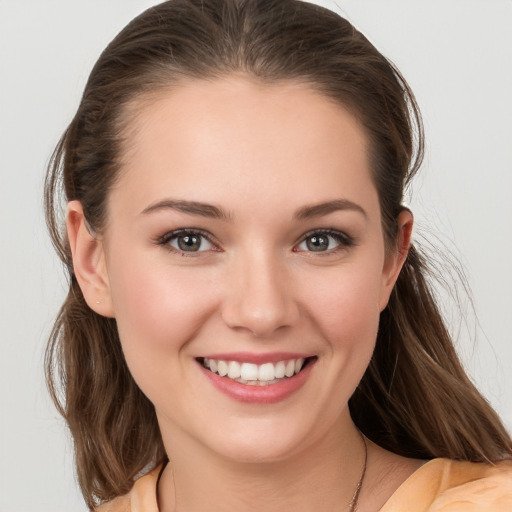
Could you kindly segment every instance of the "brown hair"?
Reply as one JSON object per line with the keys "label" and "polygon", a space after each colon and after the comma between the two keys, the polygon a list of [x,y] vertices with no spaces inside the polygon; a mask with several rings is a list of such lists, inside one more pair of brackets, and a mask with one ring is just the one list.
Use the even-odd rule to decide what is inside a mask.
{"label": "brown hair", "polygon": [[[166,88],[180,79],[210,79],[240,72],[260,82],[297,81],[308,84],[351,110],[363,124],[370,142],[372,174],[380,199],[384,232],[389,249],[393,250],[404,189],[420,166],[423,152],[423,135],[420,115],[412,93],[397,69],[375,49],[373,45],[345,19],[321,7],[294,0],[172,0],[151,8],[132,21],[106,48],[91,72],[78,111],[53,154],[46,181],[46,206],[47,220],[54,244],[70,275],[70,290],[50,336],[46,364],[50,392],[73,434],[79,483],[88,506],[127,492],[138,474],[163,461],[166,457],[152,404],[136,386],[125,363],[114,319],[100,317],[87,306],[73,272],[70,250],[62,229],[59,193],[63,187],[66,200],[80,200],[87,222],[98,233],[105,224],[108,193],[120,169],[120,151],[129,121],[125,112],[144,94]],[[474,387],[461,366],[431,290],[426,260],[412,246],[387,307],[382,313],[375,352],[368,369],[349,404],[356,425],[375,443],[402,455],[425,458],[444,457],[477,461],[497,461],[512,455],[512,442],[494,411]]]}

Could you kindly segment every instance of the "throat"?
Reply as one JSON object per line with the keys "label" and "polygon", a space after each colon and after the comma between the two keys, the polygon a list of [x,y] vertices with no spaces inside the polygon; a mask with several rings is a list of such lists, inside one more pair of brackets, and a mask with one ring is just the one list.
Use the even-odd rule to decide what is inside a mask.
{"label": "throat", "polygon": [[[204,510],[219,512],[230,510],[242,510],[246,512],[281,512],[288,509],[297,512],[311,512],[321,505],[320,512],[335,512],[348,511],[356,488],[360,481],[363,467],[363,453],[359,437],[347,436],[351,439],[334,446],[326,445],[323,440],[310,448],[280,460],[265,462],[240,462],[225,458],[216,453],[204,453],[205,446],[196,451],[186,442],[174,450],[169,450],[171,462],[164,468],[158,486],[158,502],[160,512],[184,512]],[[347,451],[343,445],[348,445]]]}

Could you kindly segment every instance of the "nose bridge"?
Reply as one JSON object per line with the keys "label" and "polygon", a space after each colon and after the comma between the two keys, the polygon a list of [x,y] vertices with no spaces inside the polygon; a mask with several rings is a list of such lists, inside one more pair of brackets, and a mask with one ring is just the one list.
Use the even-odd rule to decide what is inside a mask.
{"label": "nose bridge", "polygon": [[271,334],[279,328],[292,325],[298,319],[298,310],[283,261],[276,255],[273,249],[261,244],[251,249],[242,251],[237,256],[233,264],[223,311],[224,321],[232,328],[246,329],[257,336],[265,336]]}

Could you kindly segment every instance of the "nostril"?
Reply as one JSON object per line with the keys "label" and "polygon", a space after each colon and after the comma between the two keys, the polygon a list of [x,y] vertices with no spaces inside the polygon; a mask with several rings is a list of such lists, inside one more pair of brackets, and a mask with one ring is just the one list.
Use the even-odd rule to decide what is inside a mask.
{"label": "nostril", "polygon": [[259,338],[274,334],[277,330],[295,325],[300,317],[297,304],[293,295],[287,287],[283,285],[283,279],[272,276],[266,271],[258,272],[258,264],[254,264],[243,276],[238,273],[234,273],[233,278],[236,282],[229,295],[225,297],[222,305],[221,316],[227,326],[241,333],[245,331]]}

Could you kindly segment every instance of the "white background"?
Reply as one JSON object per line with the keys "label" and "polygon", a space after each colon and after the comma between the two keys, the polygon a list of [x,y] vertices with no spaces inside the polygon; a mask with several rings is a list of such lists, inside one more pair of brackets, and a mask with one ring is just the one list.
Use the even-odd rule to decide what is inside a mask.
{"label": "white background", "polygon": [[[87,76],[100,51],[133,16],[155,2],[147,0],[0,0],[0,512],[65,512],[86,510],[75,485],[71,446],[64,426],[47,397],[42,370],[43,351],[48,333],[64,292],[63,275],[44,228],[42,205],[42,184],[45,166],[57,140],[74,113]],[[410,201],[421,229],[429,237],[440,236],[465,264],[474,296],[480,326],[474,339],[475,320],[469,319],[469,329],[462,329],[458,347],[471,375],[511,428],[512,424],[512,157],[512,1],[506,0],[340,0],[337,5],[379,49],[396,63],[414,89],[424,115],[428,145],[427,158]],[[323,2],[333,8],[335,2]]]}

